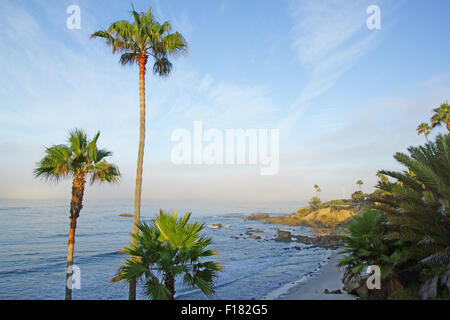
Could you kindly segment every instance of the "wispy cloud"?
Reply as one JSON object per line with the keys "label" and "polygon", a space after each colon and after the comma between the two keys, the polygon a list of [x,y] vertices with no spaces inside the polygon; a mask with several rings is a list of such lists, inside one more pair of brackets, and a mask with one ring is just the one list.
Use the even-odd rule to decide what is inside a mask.
{"label": "wispy cloud", "polygon": [[367,15],[366,9],[374,1],[325,1],[303,0],[301,1],[293,1],[289,3],[293,25],[291,31],[293,42],[292,47],[296,54],[300,65],[299,70],[308,74],[309,82],[300,90],[300,94],[291,106],[292,112],[279,123],[286,136],[314,99],[322,95],[332,88],[343,75],[357,63],[361,57],[375,47],[381,41],[380,32],[368,30],[366,26]]}

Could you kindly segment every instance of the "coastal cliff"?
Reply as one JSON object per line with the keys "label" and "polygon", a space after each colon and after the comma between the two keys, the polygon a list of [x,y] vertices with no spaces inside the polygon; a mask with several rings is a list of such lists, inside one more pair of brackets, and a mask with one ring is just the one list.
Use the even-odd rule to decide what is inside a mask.
{"label": "coastal cliff", "polygon": [[308,206],[299,208],[295,213],[283,215],[271,216],[267,213],[253,214],[246,218],[249,220],[260,220],[266,223],[290,226],[298,226],[300,225],[309,227],[315,232],[316,236],[310,236],[292,235],[291,232],[277,229],[277,237],[273,240],[284,242],[299,242],[313,246],[334,249],[344,246],[341,236],[345,234],[345,225],[356,215],[363,209],[361,203],[355,203],[349,200],[333,200],[323,204],[320,208],[315,208]]}
{"label": "coastal cliff", "polygon": [[266,213],[258,214],[254,214],[248,217],[248,220],[261,220],[267,223],[294,226],[302,225],[310,227],[319,234],[335,234],[340,232],[348,221],[349,221],[357,214],[361,211],[361,207],[352,203],[341,205],[342,206],[330,205],[315,209],[309,206],[299,208],[295,213],[278,216],[271,216]]}

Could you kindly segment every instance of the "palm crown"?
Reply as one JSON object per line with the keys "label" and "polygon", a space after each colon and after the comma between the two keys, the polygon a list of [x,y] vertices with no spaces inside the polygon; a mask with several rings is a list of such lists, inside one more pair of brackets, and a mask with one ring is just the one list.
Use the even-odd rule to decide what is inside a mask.
{"label": "palm crown", "polygon": [[438,108],[433,109],[434,113],[435,114],[431,117],[431,121],[432,129],[443,124],[441,123],[444,123],[449,131],[450,131],[450,107],[447,102],[445,102]]}
{"label": "palm crown", "polygon": [[365,183],[361,180],[359,180],[355,183],[359,186],[360,190],[361,192],[362,190],[362,185]]}
{"label": "palm crown", "polygon": [[105,158],[112,155],[112,152],[104,149],[98,149],[97,144],[100,132],[97,132],[93,139],[89,141],[85,132],[78,129],[76,129],[70,132],[67,145],[61,144],[46,148],[45,155],[34,171],[35,176],[50,180],[58,181],[62,178],[74,178],[78,176],[83,178],[90,177],[91,183],[98,182],[117,182],[120,175],[118,168],[114,165],[106,161]]}
{"label": "palm crown", "polygon": [[187,43],[181,34],[177,32],[172,33],[172,25],[167,21],[161,24],[156,20],[150,8],[145,12],[138,13],[133,8],[132,13],[135,23],[131,23],[126,20],[122,20],[115,22],[106,30],[101,30],[92,34],[90,38],[104,38],[108,46],[112,48],[113,53],[121,53],[120,62],[123,65],[138,63],[141,67],[146,65],[149,56],[154,59],[153,72],[162,76],[167,76],[171,71],[172,65],[168,58],[169,56],[173,56],[187,51]]}
{"label": "palm crown", "polygon": [[424,123],[419,124],[416,130],[419,135],[422,134],[424,134],[427,141],[430,141],[428,140],[428,136],[430,133],[432,128],[427,123],[423,122]]}

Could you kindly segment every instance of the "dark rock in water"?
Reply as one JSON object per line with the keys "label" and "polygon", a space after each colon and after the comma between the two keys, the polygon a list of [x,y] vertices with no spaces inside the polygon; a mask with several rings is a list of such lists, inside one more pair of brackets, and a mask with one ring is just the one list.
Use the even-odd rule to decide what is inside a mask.
{"label": "dark rock in water", "polygon": [[324,292],[326,294],[342,294],[342,291],[339,289],[331,291],[330,291],[327,289],[325,289]]}
{"label": "dark rock in water", "polygon": [[292,235],[291,232],[277,229],[277,237],[273,240],[284,242],[289,242],[293,241],[302,243],[312,245],[311,247],[318,247],[332,249],[336,249],[343,246],[344,244],[340,236],[334,235],[321,235],[313,237],[298,235]]}
{"label": "dark rock in water", "polygon": [[289,242],[293,239],[292,238],[291,232],[287,231],[282,231],[284,230],[277,229],[277,238],[275,238],[275,241],[288,242]]}

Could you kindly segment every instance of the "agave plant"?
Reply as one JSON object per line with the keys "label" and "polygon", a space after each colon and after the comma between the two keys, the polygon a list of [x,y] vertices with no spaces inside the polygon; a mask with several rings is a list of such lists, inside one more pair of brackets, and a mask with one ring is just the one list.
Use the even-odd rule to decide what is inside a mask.
{"label": "agave plant", "polygon": [[118,271],[116,277],[111,281],[118,281],[122,280],[129,282],[138,279],[144,280],[145,294],[148,298],[156,300],[173,300],[175,295],[175,279],[182,276],[186,286],[199,288],[206,296],[211,297],[215,294],[214,283],[218,271],[222,270],[221,264],[204,260],[216,254],[216,251],[205,248],[211,244],[211,240],[199,234],[205,225],[197,222],[188,223],[191,213],[186,214],[178,220],[176,210],[168,213],[161,210],[151,224],[143,222],[139,224],[139,234],[133,234],[134,241],[122,251],[130,257]]}

